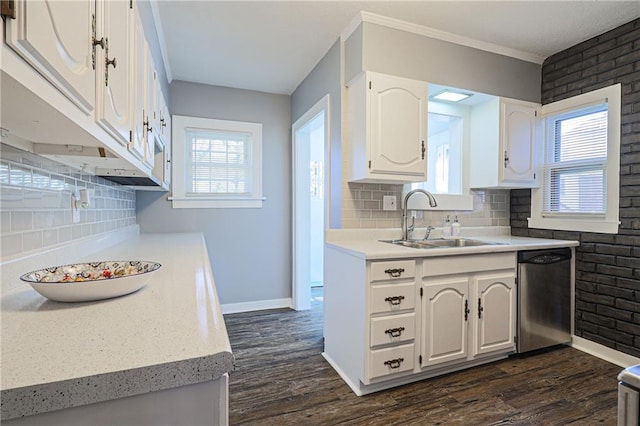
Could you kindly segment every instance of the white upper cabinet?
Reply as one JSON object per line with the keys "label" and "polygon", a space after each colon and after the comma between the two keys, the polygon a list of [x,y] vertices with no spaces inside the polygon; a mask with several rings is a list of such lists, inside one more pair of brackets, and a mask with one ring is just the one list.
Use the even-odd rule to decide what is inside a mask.
{"label": "white upper cabinet", "polygon": [[157,129],[157,133],[161,144],[165,145],[171,137],[171,120],[170,115],[168,109],[167,103],[163,94],[159,87],[159,83],[157,83],[156,94],[157,92],[156,101],[156,109],[158,116]]}
{"label": "white upper cabinet", "polygon": [[365,72],[356,77],[348,86],[347,124],[348,138],[347,142],[351,156],[350,181],[404,183],[426,181],[427,105],[428,86],[425,82],[371,72]]}
{"label": "white upper cabinet", "polygon": [[506,100],[502,99],[501,104],[502,140],[502,165],[499,178],[501,182],[517,184],[535,184],[536,179],[535,172],[536,112],[539,105]]}
{"label": "white upper cabinet", "polygon": [[148,111],[146,108],[146,97],[147,63],[148,49],[143,28],[137,13],[135,14],[136,24],[134,27],[133,46],[133,78],[132,76],[133,88],[131,102],[132,132],[132,137],[129,145],[129,149],[138,159],[143,159],[145,155],[145,145],[147,141],[147,129],[146,125],[148,118]]}
{"label": "white upper cabinet", "polygon": [[538,187],[537,166],[537,154],[539,134],[536,113],[540,105],[528,102],[497,97],[482,104],[473,106],[471,114],[470,183],[470,188],[531,188]]}
{"label": "white upper cabinet", "polygon": [[144,98],[145,102],[146,120],[146,138],[143,162],[153,169],[155,159],[155,139],[158,133],[157,125],[158,121],[157,116],[156,90],[157,76],[149,48],[147,43],[146,50],[146,89]]}
{"label": "white upper cabinet", "polygon": [[131,112],[132,68],[133,18],[132,4],[124,1],[104,1],[102,5],[102,10],[98,34],[98,39],[102,41],[104,48],[99,48],[96,53],[97,97],[97,106],[96,111],[98,123],[114,137],[120,143],[124,145],[129,144],[132,116]]}
{"label": "white upper cabinet", "polygon": [[95,107],[95,92],[96,92],[94,55],[95,49],[92,41],[95,33],[96,19],[96,0],[56,1],[34,1],[16,0],[16,19],[6,19],[6,42],[35,69],[87,115],[91,115]]}

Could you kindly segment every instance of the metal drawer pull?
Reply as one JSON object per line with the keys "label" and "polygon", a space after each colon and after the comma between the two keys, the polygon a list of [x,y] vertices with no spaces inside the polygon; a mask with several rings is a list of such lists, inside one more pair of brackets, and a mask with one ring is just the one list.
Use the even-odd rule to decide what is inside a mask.
{"label": "metal drawer pull", "polygon": [[397,327],[399,328],[394,328],[385,330],[385,333],[390,335],[392,337],[400,337],[402,333],[405,329],[404,327]]}
{"label": "metal drawer pull", "polygon": [[386,297],[384,300],[392,305],[400,305],[400,303],[406,298],[403,296],[394,296],[390,297]]}
{"label": "metal drawer pull", "polygon": [[403,272],[405,271],[404,268],[395,268],[393,269],[386,269],[384,272],[388,274],[392,277],[400,277]]}
{"label": "metal drawer pull", "polygon": [[396,369],[400,367],[401,364],[404,360],[404,358],[396,358],[398,359],[389,360],[384,362],[384,366],[385,365],[392,369]]}

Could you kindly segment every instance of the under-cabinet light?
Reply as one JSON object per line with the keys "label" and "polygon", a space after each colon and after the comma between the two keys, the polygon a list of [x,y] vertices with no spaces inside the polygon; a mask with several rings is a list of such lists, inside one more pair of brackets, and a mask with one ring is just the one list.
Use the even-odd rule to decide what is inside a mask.
{"label": "under-cabinet light", "polygon": [[433,96],[432,95],[432,99],[442,100],[447,101],[454,102],[458,102],[464,99],[469,98],[472,94],[451,91],[449,90],[444,90]]}

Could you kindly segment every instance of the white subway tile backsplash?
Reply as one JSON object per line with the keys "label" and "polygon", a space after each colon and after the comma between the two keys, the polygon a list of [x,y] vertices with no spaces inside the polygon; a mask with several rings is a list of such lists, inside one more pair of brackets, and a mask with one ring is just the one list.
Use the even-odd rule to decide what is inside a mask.
{"label": "white subway tile backsplash", "polygon": [[[0,206],[2,251],[0,257],[19,255],[24,252],[40,249],[77,239],[103,233],[136,223],[135,202],[135,191],[95,176],[83,173],[44,157],[14,148],[0,143]],[[93,191],[90,209],[80,209],[80,224],[72,224],[71,194],[83,188],[87,188]]]}
{"label": "white subway tile backsplash", "polygon": [[58,243],[61,243],[69,241],[72,239],[72,226],[66,226],[58,228],[57,227],[58,233]]}
{"label": "white subway tile backsplash", "polygon": [[29,211],[12,211],[11,214],[11,227],[10,232],[17,232],[31,230],[33,229],[33,213]]}
{"label": "white subway tile backsplash", "polygon": [[[402,204],[403,191],[403,185],[383,184],[351,183],[343,183],[343,228],[401,228],[402,214],[400,208],[395,211],[382,211],[382,201],[384,195],[395,195],[398,207]],[[462,226],[509,226],[509,190],[480,190],[472,191],[474,211],[424,211],[422,217],[415,220],[416,227],[425,227],[429,225],[441,227],[448,214],[452,221],[456,215]]]}
{"label": "white subway tile backsplash", "polygon": [[26,252],[39,249],[43,247],[43,241],[42,230],[37,231],[23,232],[23,250]]}
{"label": "white subway tile backsplash", "polygon": [[54,227],[54,218],[56,211],[46,210],[44,211],[37,211],[33,213],[33,227],[36,229],[46,229]]}
{"label": "white subway tile backsplash", "polygon": [[58,243],[58,230],[56,229],[46,229],[42,231],[42,246],[45,247],[54,245]]}
{"label": "white subway tile backsplash", "polygon": [[18,233],[16,234],[3,234],[0,240],[0,256],[4,257],[17,254],[23,252],[22,243],[22,233]]}

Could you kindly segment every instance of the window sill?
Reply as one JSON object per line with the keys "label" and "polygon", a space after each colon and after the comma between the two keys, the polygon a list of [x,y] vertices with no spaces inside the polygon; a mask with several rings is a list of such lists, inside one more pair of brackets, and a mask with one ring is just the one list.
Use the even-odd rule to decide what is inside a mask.
{"label": "window sill", "polygon": [[619,221],[594,220],[574,218],[569,219],[567,218],[528,218],[528,227],[531,228],[556,230],[599,233],[616,234],[618,233]]}
{"label": "window sill", "polygon": [[184,198],[182,197],[170,197],[168,198],[172,203],[172,208],[177,209],[202,208],[262,208],[266,198],[225,198],[203,197]]}

